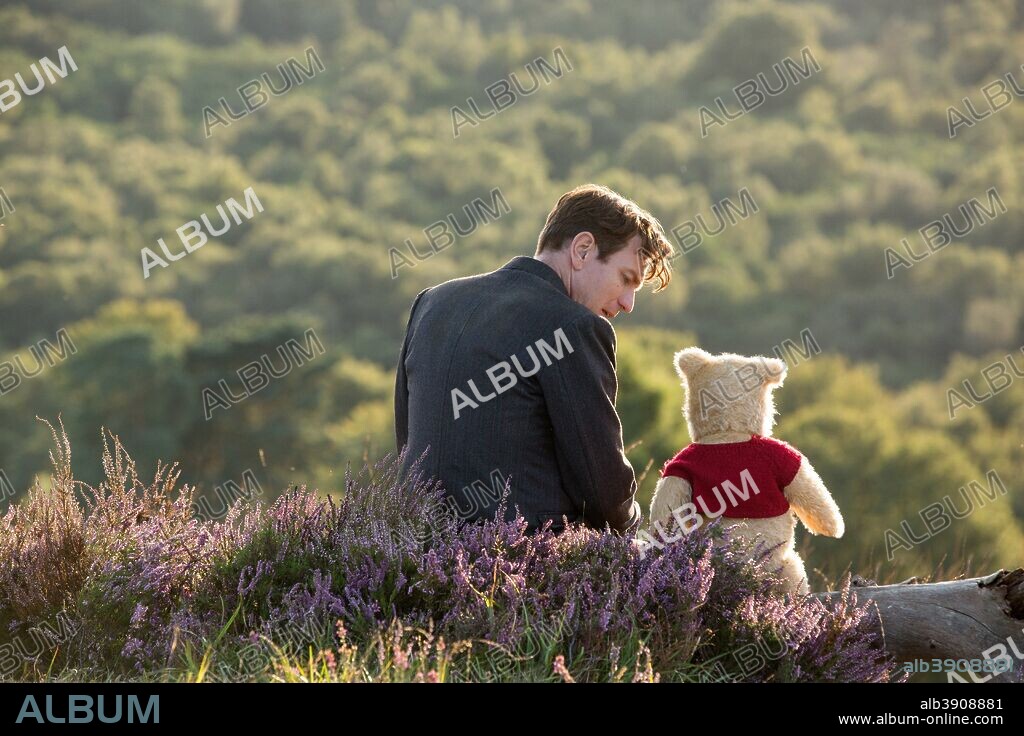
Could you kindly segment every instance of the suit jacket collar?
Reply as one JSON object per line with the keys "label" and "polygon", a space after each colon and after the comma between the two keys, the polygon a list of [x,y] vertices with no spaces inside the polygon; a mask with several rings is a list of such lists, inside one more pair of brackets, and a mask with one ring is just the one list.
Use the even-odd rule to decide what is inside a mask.
{"label": "suit jacket collar", "polygon": [[561,278],[554,269],[536,258],[528,256],[516,256],[505,264],[502,268],[522,270],[544,279],[566,296],[570,296]]}

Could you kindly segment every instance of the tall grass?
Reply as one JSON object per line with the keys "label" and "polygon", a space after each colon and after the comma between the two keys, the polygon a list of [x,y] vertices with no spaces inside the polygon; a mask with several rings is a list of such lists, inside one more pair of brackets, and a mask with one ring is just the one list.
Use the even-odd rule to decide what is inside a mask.
{"label": "tall grass", "polygon": [[[714,523],[643,557],[629,539],[574,524],[557,535],[546,528],[527,536],[524,518],[504,519],[508,490],[496,520],[465,524],[445,513],[444,489],[421,474],[422,456],[401,474],[403,457],[387,457],[355,474],[348,469],[340,501],[300,486],[291,488],[270,504],[236,502],[220,521],[195,518],[192,487],[177,488],[178,466],[158,464],[151,481],[143,481],[118,438],[104,431],[103,482],[96,489],[73,479],[69,438],[50,424],[54,442],[50,488],[36,484],[0,520],[0,677],[31,680],[529,681],[904,681],[905,676],[879,646],[867,606],[858,606],[847,576],[835,601],[777,596],[762,554],[753,560]],[[773,654],[755,668],[734,653],[752,649]]]}

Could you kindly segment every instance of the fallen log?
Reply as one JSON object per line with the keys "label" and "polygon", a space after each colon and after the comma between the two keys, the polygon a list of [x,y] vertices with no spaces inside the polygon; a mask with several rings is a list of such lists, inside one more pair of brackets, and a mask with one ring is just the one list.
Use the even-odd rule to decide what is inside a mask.
{"label": "fallen log", "polygon": [[[1013,663],[1012,670],[1000,673],[959,671],[955,673],[967,682],[1014,682],[1024,676],[1024,569],[1018,568],[1012,571],[1002,570],[984,577],[924,584],[913,582],[879,586],[855,577],[850,587],[859,605],[870,601],[878,614],[875,620],[887,651],[900,662],[935,659],[974,660],[1009,658]],[[838,596],[838,591],[812,594],[823,601]]]}

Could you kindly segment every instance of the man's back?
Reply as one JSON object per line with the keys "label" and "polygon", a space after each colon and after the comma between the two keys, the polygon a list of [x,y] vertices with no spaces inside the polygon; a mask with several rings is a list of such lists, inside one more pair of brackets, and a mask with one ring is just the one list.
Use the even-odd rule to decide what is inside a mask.
{"label": "man's back", "polygon": [[539,260],[521,255],[494,272],[449,281],[420,293],[413,305],[396,377],[396,438],[399,449],[409,443],[409,462],[430,445],[423,468],[427,477],[440,478],[464,519],[493,518],[506,479],[511,489],[506,517],[512,518],[517,504],[532,531],[550,518],[558,529],[564,516],[600,528],[609,523],[614,530],[631,534],[640,522],[634,473],[622,450],[621,426],[614,407],[616,392],[614,332],[609,322],[571,299],[556,271]]}

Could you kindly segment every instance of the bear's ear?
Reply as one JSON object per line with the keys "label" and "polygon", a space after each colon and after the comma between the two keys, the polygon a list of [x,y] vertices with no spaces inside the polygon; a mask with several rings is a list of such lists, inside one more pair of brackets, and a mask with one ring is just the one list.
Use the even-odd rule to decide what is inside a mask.
{"label": "bear's ear", "polygon": [[761,358],[761,372],[764,383],[768,385],[781,386],[787,374],[787,365],[781,359],[775,358]]}
{"label": "bear's ear", "polygon": [[677,372],[681,378],[685,380],[687,376],[691,376],[701,368],[709,363],[713,360],[713,356],[709,353],[697,347],[689,347],[674,354],[674,361]]}

